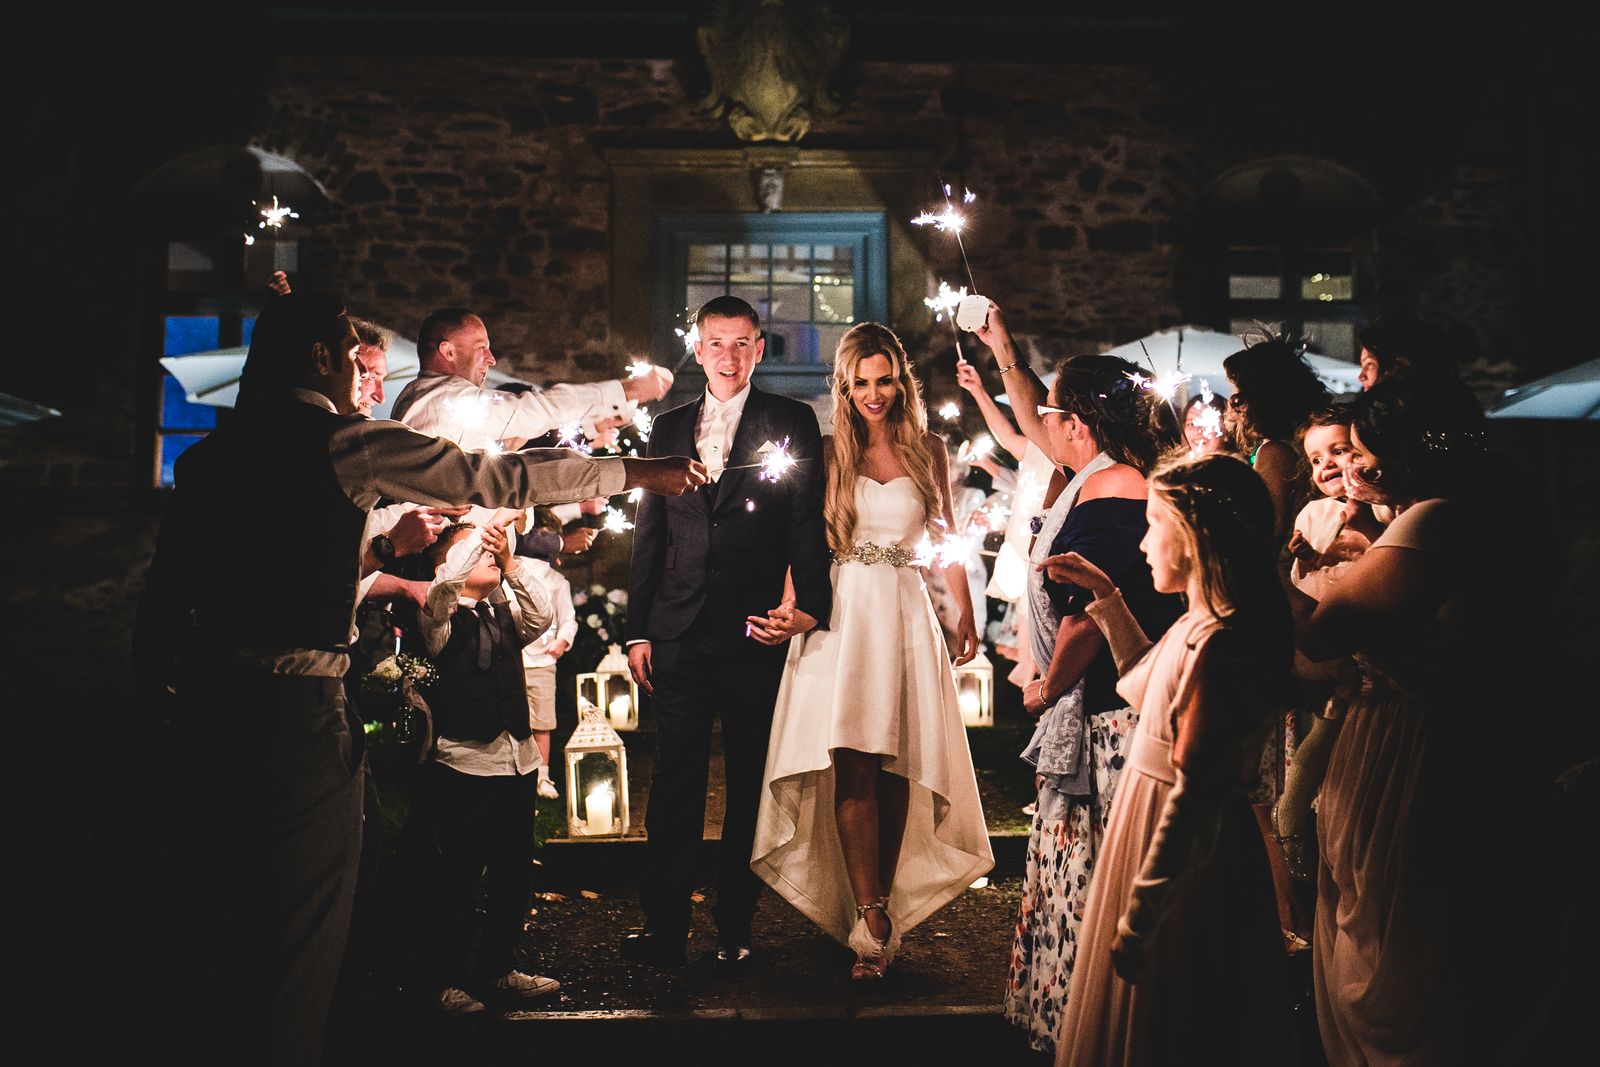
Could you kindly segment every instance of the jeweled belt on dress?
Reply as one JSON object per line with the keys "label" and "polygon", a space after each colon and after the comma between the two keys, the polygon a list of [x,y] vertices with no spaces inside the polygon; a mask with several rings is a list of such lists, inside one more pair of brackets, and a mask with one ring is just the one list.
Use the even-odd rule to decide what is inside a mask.
{"label": "jeweled belt on dress", "polygon": [[885,564],[896,567],[911,566],[916,562],[917,556],[915,552],[898,544],[885,546],[869,542],[862,542],[842,551],[833,551],[833,560],[837,563],[855,562],[869,565],[878,564]]}

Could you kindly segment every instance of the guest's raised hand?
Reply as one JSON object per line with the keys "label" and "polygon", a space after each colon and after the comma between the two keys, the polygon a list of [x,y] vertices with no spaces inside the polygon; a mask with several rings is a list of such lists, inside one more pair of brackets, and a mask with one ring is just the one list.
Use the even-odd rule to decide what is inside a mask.
{"label": "guest's raised hand", "polygon": [[452,517],[465,514],[468,509],[464,507],[452,507],[446,508],[423,506],[407,511],[388,533],[397,557],[405,557],[418,554],[433,543]]}
{"label": "guest's raised hand", "polygon": [[772,646],[781,644],[793,637],[813,629],[818,624],[816,619],[797,607],[792,601],[785,601],[764,616],[747,616],[747,635],[760,643]]}
{"label": "guest's raised hand", "polygon": [[277,296],[288,296],[291,292],[291,286],[286,273],[282,270],[274,271],[268,285],[269,290]]}
{"label": "guest's raised hand", "polygon": [[511,541],[503,523],[490,523],[482,529],[482,544],[485,552],[494,558],[502,574],[508,573],[516,567],[516,560],[511,547]]}
{"label": "guest's raised hand", "polygon": [[565,555],[579,554],[588,550],[594,542],[600,531],[595,528],[579,528],[562,535],[561,553]]}
{"label": "guest's raised hand", "polygon": [[1012,348],[1012,340],[1002,312],[998,305],[991,300],[985,322],[974,333],[989,349],[997,355]]}
{"label": "guest's raised hand", "polygon": [[1075,552],[1049,556],[1037,566],[1037,570],[1044,571],[1050,580],[1062,584],[1074,584],[1089,590],[1098,598],[1109,595],[1116,590],[1116,585],[1100,568]]}
{"label": "guest's raised hand", "polygon": [[709,479],[704,464],[697,460],[685,457],[666,457],[651,459],[627,457],[622,460],[625,472],[625,489],[639,488],[664,496],[677,496],[708,483]]}
{"label": "guest's raised hand", "polygon": [[959,358],[956,362],[956,376],[958,385],[970,394],[975,396],[981,392],[986,392],[982,378],[976,367],[964,359]]}
{"label": "guest's raised hand", "polygon": [[649,403],[664,397],[671,388],[674,381],[673,372],[666,368],[652,365],[648,371],[635,377],[622,380],[623,391],[626,398],[636,403]]}

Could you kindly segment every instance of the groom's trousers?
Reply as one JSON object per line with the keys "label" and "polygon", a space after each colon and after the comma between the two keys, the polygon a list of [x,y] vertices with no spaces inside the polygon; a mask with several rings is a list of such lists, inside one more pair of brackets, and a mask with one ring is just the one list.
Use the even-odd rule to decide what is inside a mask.
{"label": "groom's trousers", "polygon": [[772,718],[787,647],[767,647],[744,635],[744,619],[721,619],[708,610],[678,639],[652,642],[653,710],[658,730],[646,815],[648,864],[641,901],[652,933],[666,943],[686,936],[690,918],[690,896],[695,887],[695,859],[704,831],[713,722],[721,720],[725,769],[725,810],[718,853],[716,918],[719,942],[748,945],[751,924],[762,883],[749,868]]}

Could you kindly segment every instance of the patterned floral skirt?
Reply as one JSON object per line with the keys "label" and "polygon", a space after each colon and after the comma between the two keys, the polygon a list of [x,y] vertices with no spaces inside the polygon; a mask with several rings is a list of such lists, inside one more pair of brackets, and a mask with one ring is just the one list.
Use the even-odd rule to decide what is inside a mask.
{"label": "patterned floral skirt", "polygon": [[1093,795],[1068,799],[1064,814],[1056,797],[1041,797],[1031,830],[1019,918],[1015,927],[1004,1000],[1004,1013],[1007,1020],[1027,1030],[1032,1048],[1054,1055],[1057,1032],[1066,999],[1092,872],[1109,816],[1111,803],[1137,723],[1137,710],[1124,708],[1089,716]]}

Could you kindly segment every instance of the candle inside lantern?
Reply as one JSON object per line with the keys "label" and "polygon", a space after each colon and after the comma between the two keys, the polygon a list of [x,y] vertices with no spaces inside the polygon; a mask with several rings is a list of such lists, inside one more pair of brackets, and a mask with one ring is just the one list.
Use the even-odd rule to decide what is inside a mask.
{"label": "candle inside lantern", "polygon": [[614,794],[609,784],[602,784],[588,794],[586,798],[586,827],[588,835],[605,835],[612,833],[614,802]]}
{"label": "candle inside lantern", "polygon": [[610,701],[608,706],[610,722],[614,728],[621,729],[627,728],[632,707],[630,696],[625,693],[615,697]]}
{"label": "candle inside lantern", "polygon": [[963,686],[960,690],[958,698],[961,714],[965,725],[971,726],[980,724],[981,716],[981,699],[975,687]]}

